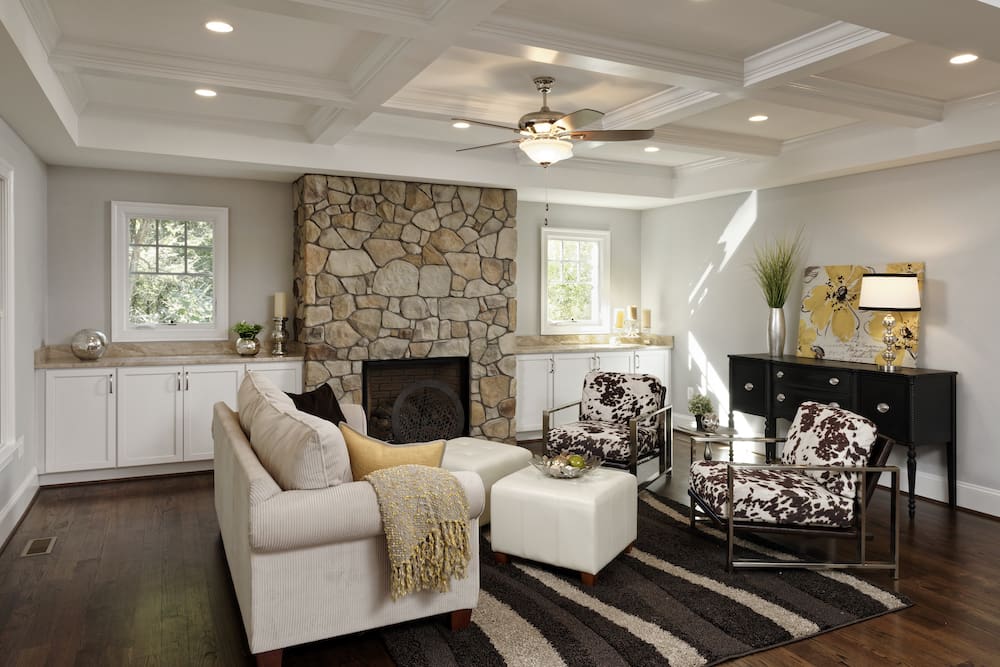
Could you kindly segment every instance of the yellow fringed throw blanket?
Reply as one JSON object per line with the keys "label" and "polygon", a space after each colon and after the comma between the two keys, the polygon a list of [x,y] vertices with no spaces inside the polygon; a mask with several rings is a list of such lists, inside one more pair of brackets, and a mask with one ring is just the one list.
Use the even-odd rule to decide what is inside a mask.
{"label": "yellow fringed throw blanket", "polygon": [[377,497],[388,546],[391,594],[394,601],[412,592],[424,590],[449,591],[451,578],[465,578],[470,557],[468,526],[468,500],[462,487],[454,476],[440,468],[418,465],[403,465],[374,471],[363,478],[373,486]]}

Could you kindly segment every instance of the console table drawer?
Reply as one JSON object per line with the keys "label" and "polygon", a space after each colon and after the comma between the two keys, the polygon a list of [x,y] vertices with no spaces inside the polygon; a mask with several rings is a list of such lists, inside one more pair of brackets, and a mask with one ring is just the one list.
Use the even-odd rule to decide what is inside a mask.
{"label": "console table drawer", "polygon": [[765,393],[767,365],[754,360],[734,359],[731,362],[730,375],[732,384],[731,389],[731,400],[733,409],[753,414],[762,414],[766,408],[767,398]]}
{"label": "console table drawer", "polygon": [[850,395],[846,395],[842,392],[830,392],[802,387],[787,387],[775,386],[772,397],[775,416],[791,420],[794,416],[798,408],[803,402],[810,401],[826,404],[835,404],[835,406],[850,410],[854,409]]}
{"label": "console table drawer", "polygon": [[911,429],[910,383],[904,378],[897,379],[872,376],[861,379],[860,385],[858,412],[874,422],[879,432],[903,442],[909,442],[913,440]]}
{"label": "console table drawer", "polygon": [[849,372],[844,370],[807,367],[776,363],[772,366],[773,382],[786,386],[793,385],[842,392],[845,396],[850,394],[853,375]]}

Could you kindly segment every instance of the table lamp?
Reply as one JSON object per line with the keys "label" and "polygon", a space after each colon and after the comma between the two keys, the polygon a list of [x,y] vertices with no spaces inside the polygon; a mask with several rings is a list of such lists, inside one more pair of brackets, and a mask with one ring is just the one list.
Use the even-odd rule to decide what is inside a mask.
{"label": "table lamp", "polygon": [[885,364],[879,366],[880,370],[893,373],[896,353],[894,346],[899,339],[894,333],[895,319],[892,312],[917,311],[921,309],[918,279],[916,274],[871,273],[862,276],[858,309],[869,311],[887,311],[882,321],[885,331],[882,339],[887,348],[881,353]]}

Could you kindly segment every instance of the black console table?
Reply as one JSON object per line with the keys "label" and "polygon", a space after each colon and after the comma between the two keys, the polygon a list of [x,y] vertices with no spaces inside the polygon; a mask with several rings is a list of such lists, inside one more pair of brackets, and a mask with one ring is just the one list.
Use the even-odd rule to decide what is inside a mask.
{"label": "black console table", "polygon": [[[832,361],[790,356],[772,357],[766,354],[729,355],[730,403],[729,423],[733,427],[733,410],[764,417],[766,437],[775,437],[777,418],[792,420],[800,403],[808,400],[837,405],[871,419],[882,433],[908,446],[907,467],[909,487],[909,513],[912,518],[915,511],[916,446],[930,444],[945,444],[947,453],[948,497],[951,508],[956,507],[956,372],[914,368],[898,368],[892,373],[881,371],[873,364]],[[766,454],[768,462],[776,457],[775,445],[768,442]]]}

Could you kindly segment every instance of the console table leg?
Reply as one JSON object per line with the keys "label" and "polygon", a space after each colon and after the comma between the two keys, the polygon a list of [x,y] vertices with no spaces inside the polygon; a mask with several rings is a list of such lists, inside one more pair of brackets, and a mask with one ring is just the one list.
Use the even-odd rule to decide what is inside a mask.
{"label": "console table leg", "polygon": [[907,455],[908,502],[908,507],[909,517],[913,518],[915,514],[915,490],[916,468],[916,448],[914,443],[909,443]]}
{"label": "console table leg", "polygon": [[954,509],[957,505],[957,493],[956,446],[954,440],[947,443],[947,460],[948,482],[948,498],[950,508]]}
{"label": "console table leg", "polygon": [[[777,458],[776,452],[777,446],[775,442],[765,442],[765,463],[773,463]],[[765,423],[765,437],[770,438],[775,438],[777,433],[776,420],[775,418],[766,418]]]}

